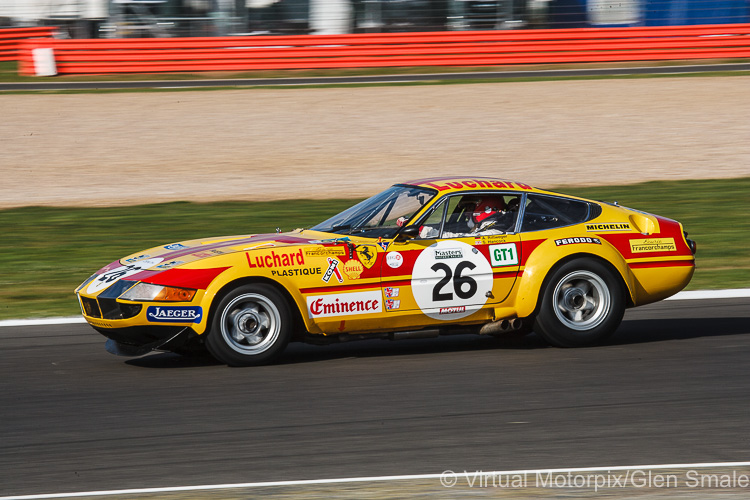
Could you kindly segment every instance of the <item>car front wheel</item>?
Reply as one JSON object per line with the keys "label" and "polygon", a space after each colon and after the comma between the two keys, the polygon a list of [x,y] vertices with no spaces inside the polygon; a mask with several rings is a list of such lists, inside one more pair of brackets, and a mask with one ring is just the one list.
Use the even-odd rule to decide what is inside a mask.
{"label": "car front wheel", "polygon": [[272,361],[282,352],[288,343],[292,332],[291,312],[285,299],[272,286],[261,284],[240,286],[228,294],[221,300],[214,313],[210,329],[206,341],[207,350],[218,360],[232,366],[251,366],[264,364]]}
{"label": "car front wheel", "polygon": [[597,261],[586,259],[578,259],[567,263],[554,270],[547,281],[534,329],[551,344],[560,347],[576,347],[596,344],[612,335],[622,321],[625,307],[625,293],[619,277],[605,265]]}

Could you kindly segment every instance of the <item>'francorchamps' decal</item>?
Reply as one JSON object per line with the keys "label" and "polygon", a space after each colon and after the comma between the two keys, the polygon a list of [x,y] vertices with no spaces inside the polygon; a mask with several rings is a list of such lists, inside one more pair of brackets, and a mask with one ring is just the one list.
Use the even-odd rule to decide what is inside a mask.
{"label": "'francorchamps' decal", "polygon": [[411,284],[416,303],[425,315],[434,319],[451,320],[466,317],[478,310],[486,303],[488,295],[493,286],[493,273],[492,268],[486,257],[471,246],[462,242],[453,240],[438,242],[423,250],[415,261]]}
{"label": "'francorchamps' decal", "polygon": [[199,306],[149,306],[147,309],[147,321],[152,322],[190,323],[197,323],[201,321],[202,317],[202,308]]}
{"label": "'francorchamps' decal", "polygon": [[93,294],[107,288],[117,281],[124,278],[131,276],[155,266],[164,260],[159,257],[139,261],[128,265],[118,267],[106,272],[99,276],[90,283],[86,289],[86,293]]}
{"label": "'francorchamps' decal", "polygon": [[338,256],[344,256],[346,253],[346,248],[341,246],[332,246],[330,247],[318,247],[310,249],[305,250],[305,255],[313,257]]}
{"label": "'francorchamps' decal", "polygon": [[634,253],[661,252],[668,251],[676,251],[676,246],[673,238],[651,238],[647,239],[631,240],[630,243],[631,252]]}

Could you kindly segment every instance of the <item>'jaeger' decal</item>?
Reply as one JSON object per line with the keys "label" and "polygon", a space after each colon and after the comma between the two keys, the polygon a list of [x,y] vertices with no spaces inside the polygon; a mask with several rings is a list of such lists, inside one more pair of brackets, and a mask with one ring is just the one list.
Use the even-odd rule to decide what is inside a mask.
{"label": "'jaeger' decal", "polygon": [[179,306],[149,306],[147,309],[147,321],[152,322],[189,323],[197,323],[201,321],[202,317],[202,308],[199,306],[189,306],[185,307]]}

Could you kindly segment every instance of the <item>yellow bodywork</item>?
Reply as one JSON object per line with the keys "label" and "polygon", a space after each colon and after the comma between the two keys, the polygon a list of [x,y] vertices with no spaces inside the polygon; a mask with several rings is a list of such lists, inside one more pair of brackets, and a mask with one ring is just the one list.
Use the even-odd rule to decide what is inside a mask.
{"label": "yellow bodywork", "polygon": [[[652,302],[676,293],[688,283],[694,270],[694,260],[678,222],[599,202],[601,214],[586,222],[552,229],[487,236],[466,236],[439,240],[418,238],[387,240],[302,230],[280,234],[243,236],[187,241],[146,250],[110,264],[77,289],[86,321],[101,330],[148,326],[185,326],[202,335],[209,330],[213,311],[221,295],[247,282],[269,282],[283,291],[308,333],[321,335],[410,330],[459,324],[479,324],[500,319],[532,317],[544,291],[545,279],[555,267],[572,258],[583,257],[606,262],[621,279],[630,307]],[[198,289],[191,302],[147,303],[117,299],[118,303],[144,306],[135,316],[124,319],[108,319],[89,314],[84,302],[101,300],[100,295],[108,293],[102,277],[139,281]],[[416,181],[410,184],[435,190],[437,195],[411,220],[415,221],[445,196],[475,190],[487,192],[555,195],[520,183],[487,179],[455,178]],[[164,310],[184,312],[197,307],[201,319],[181,322],[173,317],[165,321],[153,320]],[[131,267],[143,262],[157,263],[146,270]]]}

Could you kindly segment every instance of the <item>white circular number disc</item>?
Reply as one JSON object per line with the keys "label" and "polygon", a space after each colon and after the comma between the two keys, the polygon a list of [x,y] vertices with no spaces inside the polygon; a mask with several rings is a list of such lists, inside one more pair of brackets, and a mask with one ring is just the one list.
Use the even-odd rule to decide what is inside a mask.
{"label": "white circular number disc", "polygon": [[449,240],[438,242],[423,250],[415,262],[411,284],[416,303],[422,312],[429,317],[440,320],[451,320],[463,318],[477,311],[486,303],[488,294],[493,288],[493,270],[485,256],[472,246],[462,242]]}
{"label": "white circular number disc", "polygon": [[88,285],[86,292],[92,294],[109,287],[115,282],[119,280],[136,274],[142,271],[150,268],[162,262],[163,258],[158,257],[139,261],[123,266],[108,271],[99,276]]}

